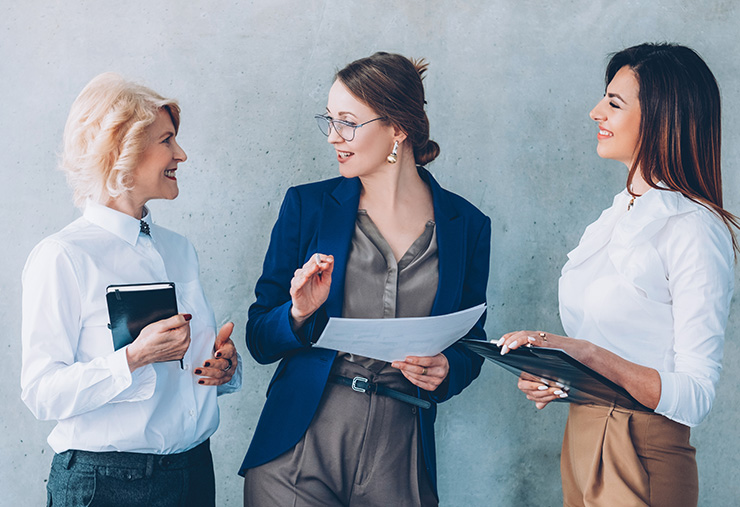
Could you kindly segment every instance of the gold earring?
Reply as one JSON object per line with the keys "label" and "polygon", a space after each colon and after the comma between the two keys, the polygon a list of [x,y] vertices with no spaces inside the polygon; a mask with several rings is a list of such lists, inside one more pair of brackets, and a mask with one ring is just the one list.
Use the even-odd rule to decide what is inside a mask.
{"label": "gold earring", "polygon": [[397,140],[396,142],[395,140],[393,149],[391,153],[392,154],[389,154],[387,158],[387,162],[391,164],[395,164],[397,161],[397,152],[398,146],[399,144]]}

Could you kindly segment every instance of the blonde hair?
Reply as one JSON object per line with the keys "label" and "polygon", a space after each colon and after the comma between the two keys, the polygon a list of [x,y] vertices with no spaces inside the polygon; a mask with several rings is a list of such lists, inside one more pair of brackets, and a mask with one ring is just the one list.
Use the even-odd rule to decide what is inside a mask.
{"label": "blonde hair", "polygon": [[87,199],[102,203],[110,197],[117,197],[129,190],[131,174],[149,143],[147,128],[154,122],[159,111],[165,109],[171,117],[176,133],[180,126],[180,108],[175,100],[165,98],[148,88],[126,80],[116,73],[103,73],[92,79],[85,87],[73,103],[64,129],[64,145],[60,167],[66,174],[67,180],[74,192],[75,206],[82,207]]}

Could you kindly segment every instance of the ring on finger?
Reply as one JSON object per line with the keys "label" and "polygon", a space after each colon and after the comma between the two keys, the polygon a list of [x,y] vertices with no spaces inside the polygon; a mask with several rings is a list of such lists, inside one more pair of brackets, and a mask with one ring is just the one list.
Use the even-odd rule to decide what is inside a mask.
{"label": "ring on finger", "polygon": [[423,367],[423,369],[421,375],[427,375],[427,371],[428,371],[426,367]]}
{"label": "ring on finger", "polygon": [[231,359],[227,358],[224,358],[228,363],[227,367],[222,370],[222,371],[226,372],[230,370],[231,370],[233,364]]}
{"label": "ring on finger", "polygon": [[549,341],[547,339],[547,334],[544,332],[540,332],[539,334],[540,338],[542,338],[545,342]]}

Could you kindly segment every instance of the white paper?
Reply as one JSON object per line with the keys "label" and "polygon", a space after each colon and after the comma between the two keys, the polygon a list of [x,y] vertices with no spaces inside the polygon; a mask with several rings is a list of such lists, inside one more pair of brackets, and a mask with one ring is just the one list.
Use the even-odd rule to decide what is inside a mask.
{"label": "white paper", "polygon": [[408,356],[434,356],[467,334],[483,313],[486,307],[486,302],[477,306],[450,314],[428,317],[381,319],[368,319],[330,318],[328,323],[319,339],[314,346],[329,349],[336,350],[386,361],[404,360]]}

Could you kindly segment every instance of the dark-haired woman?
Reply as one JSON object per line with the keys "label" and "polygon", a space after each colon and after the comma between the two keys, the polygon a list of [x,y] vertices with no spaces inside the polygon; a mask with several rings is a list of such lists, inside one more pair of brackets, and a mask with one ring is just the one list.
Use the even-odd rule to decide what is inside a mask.
{"label": "dark-haired woman", "polygon": [[[537,331],[521,331],[504,335],[499,342],[504,351],[526,345],[560,348],[618,384],[655,413],[627,410],[619,406],[571,405],[561,455],[564,504],[568,506],[682,506],[698,504],[698,480],[694,449],[689,442],[690,427],[699,424],[710,411],[720,371],[724,336],[733,289],[736,218],[722,208],[720,157],[720,97],[715,79],[703,60],[691,49],[673,44],[642,44],[614,54],[607,68],[605,96],[590,113],[598,125],[598,155],[625,163],[629,169],[626,189],[615,197],[612,206],[587,228],[577,248],[570,253],[560,280],[560,313],[568,337]],[[556,387],[520,379],[519,387],[540,408],[566,394]]]}
{"label": "dark-haired woman", "polygon": [[[412,357],[393,363],[312,347],[330,317],[369,318],[413,317],[446,314],[485,302],[490,250],[490,220],[464,199],[441,188],[424,166],[440,153],[437,144],[430,140],[421,78],[426,66],[396,54],[377,53],[339,70],[329,94],[326,114],[316,116],[319,126],[335,149],[341,177],[289,189],[275,225],[247,325],[247,344],[254,358],[263,364],[281,361],[268,388],[267,401],[239,474],[245,475],[245,505],[437,505],[434,429],[437,404],[461,392],[479,373],[482,360],[457,344],[432,357]],[[358,392],[348,385],[359,378],[389,390],[383,395]],[[467,337],[485,339],[482,317]]]}

